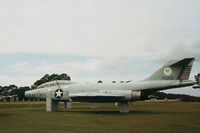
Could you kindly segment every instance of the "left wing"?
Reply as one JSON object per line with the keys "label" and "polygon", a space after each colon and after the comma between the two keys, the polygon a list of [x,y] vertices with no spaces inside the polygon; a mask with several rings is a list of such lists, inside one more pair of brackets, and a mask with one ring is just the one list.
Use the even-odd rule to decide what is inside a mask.
{"label": "left wing", "polygon": [[76,101],[89,102],[105,102],[109,101],[110,102],[114,102],[119,101],[125,97],[122,95],[109,94],[97,93],[79,93],[77,94],[71,94],[69,95],[72,100],[72,101]]}

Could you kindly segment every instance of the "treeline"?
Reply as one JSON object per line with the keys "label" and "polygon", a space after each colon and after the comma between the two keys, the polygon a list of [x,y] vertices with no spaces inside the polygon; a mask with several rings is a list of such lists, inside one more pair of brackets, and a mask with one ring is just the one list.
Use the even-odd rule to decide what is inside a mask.
{"label": "treeline", "polygon": [[[58,80],[71,80],[70,76],[69,76],[66,74],[59,74],[61,75],[55,74],[51,74],[53,75],[46,74],[40,79],[34,82],[32,86],[30,88],[29,86],[19,87],[15,85],[4,86],[0,86],[0,100],[7,99],[5,100],[10,101],[10,99],[14,99],[14,101],[22,101],[33,100],[37,101],[42,99],[27,99],[24,94],[25,92],[25,91],[34,89],[40,85],[47,82]],[[182,101],[187,101],[200,102],[200,97],[196,97],[182,94],[169,94],[162,92],[157,92],[153,94],[154,98],[159,99],[179,99]],[[197,85],[199,85],[200,74],[196,75],[195,76],[195,77]],[[102,81],[98,81],[98,83],[102,83]],[[115,83],[115,81],[112,82]]]}
{"label": "treeline", "polygon": [[[34,89],[38,86],[44,83],[57,80],[71,80],[70,76],[69,76],[66,74],[59,74],[61,75],[56,74],[52,74],[52,75],[47,74],[45,75],[40,79],[33,83],[33,84],[30,88],[29,86],[19,87],[15,85],[4,86],[0,86],[0,100],[3,101],[3,99],[6,99],[6,101],[10,101],[12,99],[15,101],[25,101],[29,100],[25,97],[25,91]],[[32,101],[33,100],[39,100],[41,99],[37,99],[31,98],[33,99],[28,99]]]}
{"label": "treeline", "polygon": [[9,100],[14,99],[14,101],[22,101],[22,100],[26,101],[27,99],[24,94],[25,91],[30,90],[32,89],[28,86],[23,87],[19,87],[15,85],[11,85],[9,86],[0,86],[0,100],[3,101],[3,99],[6,99],[6,101],[11,101]]}
{"label": "treeline", "polygon": [[58,80],[71,80],[70,76],[69,76],[66,74],[59,74],[61,75],[56,74],[52,74],[52,75],[47,74],[45,75],[40,79],[35,82],[34,83],[31,87],[32,89],[33,87],[33,89],[42,84],[48,82]]}
{"label": "treeline", "polygon": [[153,94],[156,98],[157,99],[180,99],[181,101],[194,102],[200,102],[200,97],[198,97],[182,94],[173,94],[169,93],[169,94],[162,92],[157,92]]}

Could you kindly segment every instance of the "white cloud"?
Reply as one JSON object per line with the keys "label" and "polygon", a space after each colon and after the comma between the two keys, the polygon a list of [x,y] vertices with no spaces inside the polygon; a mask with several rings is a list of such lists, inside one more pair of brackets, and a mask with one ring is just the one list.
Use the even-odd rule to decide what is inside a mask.
{"label": "white cloud", "polygon": [[177,45],[171,48],[169,53],[166,53],[165,55],[157,57],[153,59],[153,62],[159,62],[161,63],[171,60],[185,58],[191,57],[195,57],[197,60],[198,61],[199,61],[200,55],[200,41],[198,41],[200,40],[196,41],[189,45]]}
{"label": "white cloud", "polygon": [[[19,75],[24,75],[31,79],[29,80],[35,79],[34,77],[40,77],[47,73],[49,74],[56,73],[60,74],[61,73],[66,73],[71,76],[72,80],[75,81],[88,81],[93,82],[100,79],[106,81],[106,82],[110,82],[113,80],[138,80],[144,78],[144,73],[141,73],[140,69],[149,69],[149,65],[147,64],[135,64],[131,62],[129,62],[129,58],[125,58],[122,57],[118,58],[104,58],[88,59],[87,61],[83,61],[77,60],[69,62],[63,62],[57,63],[49,62],[41,61],[43,62],[36,64],[38,65],[33,65],[29,62],[21,62],[11,65],[6,70],[14,75],[21,74]],[[27,80],[24,80],[24,84],[31,83],[29,82],[26,83]],[[13,79],[11,77],[10,83],[12,83]],[[137,72],[136,75],[132,73]],[[33,76],[33,78],[30,77]]]}
{"label": "white cloud", "polygon": [[3,86],[14,84],[18,86],[29,86],[33,85],[33,83],[37,80],[41,78],[42,77],[36,76],[31,76],[33,75],[29,76],[23,76],[13,77],[5,75],[0,75],[0,85]]}
{"label": "white cloud", "polygon": [[97,60],[91,59],[93,60],[83,61],[79,61],[65,62],[61,63],[47,62],[42,62],[36,65],[33,65],[29,62],[22,62],[14,64],[8,67],[8,71],[11,72],[18,72],[22,73],[26,75],[35,74],[55,73],[62,73],[67,71],[75,74],[83,71],[87,71],[91,72],[96,70],[98,67],[98,65],[102,63],[101,60]]}
{"label": "white cloud", "polygon": [[169,52],[171,48],[178,44],[183,42],[189,44],[199,38],[200,25],[199,8],[200,2],[198,1],[192,1],[188,2],[183,0],[179,1],[170,0],[164,2],[159,0],[137,1],[133,1],[127,0],[123,1],[109,0],[96,1],[91,0],[81,1],[68,1],[63,0],[59,1],[45,0],[47,1],[24,0],[18,1],[12,0],[14,1],[2,1],[0,5],[0,30],[0,44],[1,46],[0,53],[39,53],[62,54],[66,54],[84,56],[101,56],[105,57],[126,56],[153,56],[151,57],[161,56]]}

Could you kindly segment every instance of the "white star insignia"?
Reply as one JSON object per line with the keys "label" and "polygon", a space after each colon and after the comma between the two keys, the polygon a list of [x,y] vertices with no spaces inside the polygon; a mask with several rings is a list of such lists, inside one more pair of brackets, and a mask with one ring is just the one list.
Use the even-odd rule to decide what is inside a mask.
{"label": "white star insignia", "polygon": [[56,93],[56,97],[59,98],[61,98],[63,93],[60,89],[55,92]]}

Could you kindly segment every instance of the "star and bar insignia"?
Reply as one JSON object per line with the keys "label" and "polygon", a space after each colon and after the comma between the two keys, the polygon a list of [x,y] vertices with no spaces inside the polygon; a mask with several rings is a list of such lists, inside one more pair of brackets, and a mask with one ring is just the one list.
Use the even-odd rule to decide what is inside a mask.
{"label": "star and bar insignia", "polygon": [[63,89],[57,89],[56,91],[52,91],[51,94],[52,95],[53,95],[57,98],[59,99],[63,97],[63,95],[66,95],[67,93],[68,92],[61,90]]}

